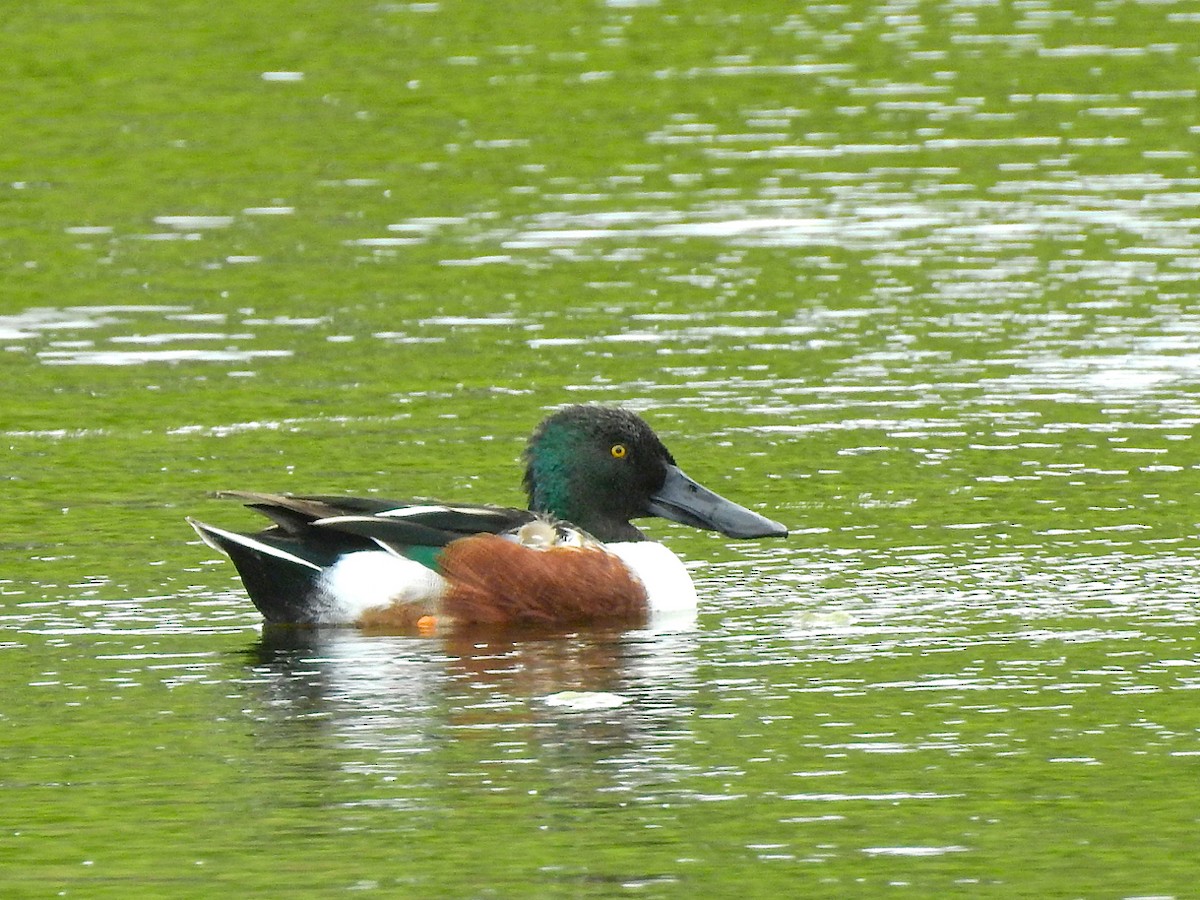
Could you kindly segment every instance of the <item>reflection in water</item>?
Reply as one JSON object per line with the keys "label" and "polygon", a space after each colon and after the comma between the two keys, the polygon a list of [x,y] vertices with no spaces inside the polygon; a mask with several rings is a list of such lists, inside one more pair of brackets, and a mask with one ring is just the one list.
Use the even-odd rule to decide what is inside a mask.
{"label": "reflection in water", "polygon": [[[536,789],[548,777],[563,791],[576,782],[585,793],[599,788],[622,791],[663,778],[663,768],[678,765],[671,747],[687,737],[686,722],[697,690],[694,634],[637,632],[532,633],[463,632],[438,640],[370,635],[346,629],[267,628],[251,651],[251,683],[260,700],[256,717],[269,740],[316,727],[344,751],[370,751],[370,762],[352,752],[343,758],[346,772],[384,775],[396,790],[422,792],[418,785],[449,779],[461,791],[469,781],[496,789]],[[625,703],[594,705],[553,702],[566,692],[619,696]],[[402,795],[393,799],[402,805],[417,801]]]}

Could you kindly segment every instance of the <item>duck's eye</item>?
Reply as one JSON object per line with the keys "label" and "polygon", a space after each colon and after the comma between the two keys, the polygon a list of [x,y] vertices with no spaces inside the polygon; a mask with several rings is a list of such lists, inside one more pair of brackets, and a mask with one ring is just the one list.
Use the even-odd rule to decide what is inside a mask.
{"label": "duck's eye", "polygon": [[610,450],[612,457],[616,459],[621,459],[625,458],[628,452],[627,448],[624,444],[618,443],[612,446]]}

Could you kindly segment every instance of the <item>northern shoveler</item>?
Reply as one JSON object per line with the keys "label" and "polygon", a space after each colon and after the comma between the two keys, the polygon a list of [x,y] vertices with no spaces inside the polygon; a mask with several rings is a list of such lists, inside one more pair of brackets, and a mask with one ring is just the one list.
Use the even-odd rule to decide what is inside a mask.
{"label": "northern shoveler", "polygon": [[572,405],[551,415],[535,430],[524,453],[529,510],[478,505],[388,501],[378,499],[226,492],[271,519],[274,525],[256,534],[243,534],[188,520],[206,543],[230,556],[254,604],[268,622],[319,625],[352,625],[432,631],[463,623],[568,625],[695,609],[696,593],[683,563],[663,545],[647,540],[629,519],[654,515],[737,538],[787,536],[786,527],[705,489],[685,474],[652,429],[638,416],[622,409]]}

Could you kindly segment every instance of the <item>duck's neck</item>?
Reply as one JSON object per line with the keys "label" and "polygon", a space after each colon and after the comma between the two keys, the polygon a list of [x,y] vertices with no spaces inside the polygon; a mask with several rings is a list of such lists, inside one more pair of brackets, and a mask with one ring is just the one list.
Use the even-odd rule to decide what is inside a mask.
{"label": "duck's neck", "polygon": [[605,543],[620,542],[634,543],[647,540],[645,535],[629,521],[604,515],[591,509],[577,509],[568,504],[550,504],[540,503],[536,495],[531,500],[530,511],[547,515],[559,520],[567,522],[583,530],[597,540]]}
{"label": "duck's neck", "polygon": [[627,521],[603,525],[595,524],[592,528],[583,527],[600,540],[606,543],[632,543],[645,541],[646,537],[640,530]]}

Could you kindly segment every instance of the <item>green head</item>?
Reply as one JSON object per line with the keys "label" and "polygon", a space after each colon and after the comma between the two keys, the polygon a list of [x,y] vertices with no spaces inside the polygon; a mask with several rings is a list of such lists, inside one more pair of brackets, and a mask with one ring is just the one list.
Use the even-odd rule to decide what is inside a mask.
{"label": "green head", "polygon": [[524,480],[531,510],[546,513],[574,524],[603,541],[643,540],[643,535],[628,520],[646,514],[646,503],[666,479],[666,467],[675,461],[648,425],[635,414],[619,409],[591,406],[568,406],[541,422],[525,450],[526,470]]}
{"label": "green head", "polygon": [[629,519],[644,516],[659,516],[736,537],[787,535],[785,527],[727,500],[695,483],[676,466],[674,458],[650,427],[638,416],[625,410],[594,406],[571,406],[558,411],[541,423],[525,450],[526,469],[524,479],[530,509],[573,523],[602,541],[637,541],[645,538]]}

